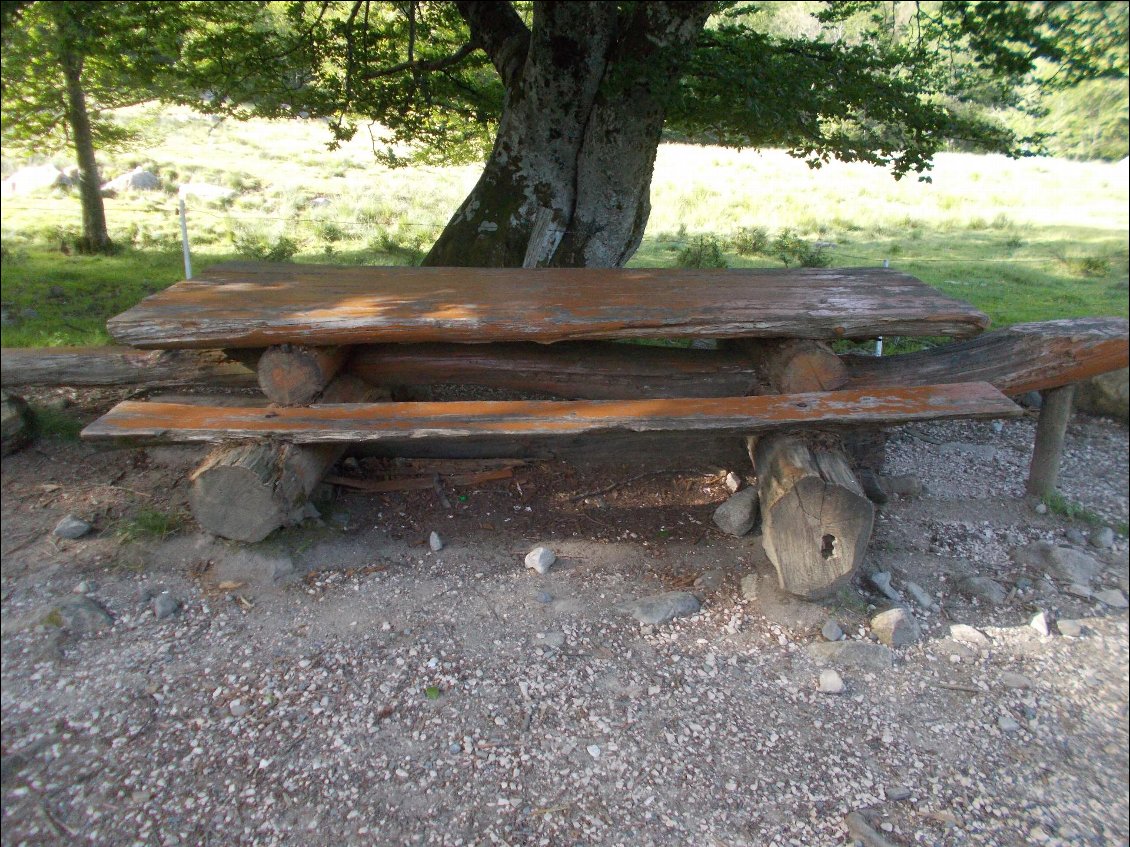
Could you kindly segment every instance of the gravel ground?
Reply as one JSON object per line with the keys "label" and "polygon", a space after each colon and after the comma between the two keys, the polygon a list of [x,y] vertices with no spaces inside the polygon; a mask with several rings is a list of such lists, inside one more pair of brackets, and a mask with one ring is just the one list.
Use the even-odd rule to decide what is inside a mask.
{"label": "gravel ground", "polygon": [[[1035,512],[1021,497],[1034,427],[1030,419],[995,428],[987,422],[920,425],[894,431],[886,469],[920,476],[923,494],[883,505],[866,568],[891,572],[896,589],[915,581],[937,601],[933,608],[907,604],[922,635],[894,651],[875,643],[869,620],[891,604],[864,576],[832,602],[813,605],[778,594],[757,535],[733,539],[707,529],[715,482],[700,482],[696,500],[663,502],[664,528],[645,531],[616,491],[590,502],[591,520],[566,520],[564,500],[553,500],[560,469],[537,470],[522,484],[542,490],[533,501],[509,484],[467,499],[468,514],[451,516],[408,494],[346,499],[338,523],[291,530],[252,548],[194,533],[121,545],[91,505],[95,534],[70,542],[54,538],[50,529],[66,513],[47,471],[68,475],[103,508],[123,491],[183,494],[183,469],[130,450],[109,461],[81,451],[61,462],[28,450],[3,465],[3,844],[352,845],[379,844],[840,845],[853,842],[844,818],[854,811],[894,845],[1124,845],[1128,843],[1128,613],[1098,599],[1127,591],[1127,542],[1116,534],[1112,548],[1089,545],[1090,524]],[[1109,421],[1080,418],[1072,426],[1062,479],[1063,492],[1115,527],[1127,521],[1127,428]],[[1072,543],[1095,561],[1098,573],[1083,587],[1014,560],[1014,550],[1038,540]],[[704,602],[699,613],[644,626],[621,609],[625,602],[673,590],[694,590]],[[1007,596],[997,606],[965,596],[962,579],[973,575],[996,579]],[[523,567],[522,556],[538,542],[554,548],[559,561],[543,576]],[[837,658],[819,650],[829,618],[848,634]],[[641,501],[688,487],[657,478]],[[821,672],[836,669],[844,691],[820,692]],[[581,492],[601,487],[579,470],[568,484]],[[433,554],[425,540],[433,529],[446,545]],[[1029,623],[1041,611],[1050,628],[1044,635]],[[99,608],[112,614],[112,625],[97,628]]]}

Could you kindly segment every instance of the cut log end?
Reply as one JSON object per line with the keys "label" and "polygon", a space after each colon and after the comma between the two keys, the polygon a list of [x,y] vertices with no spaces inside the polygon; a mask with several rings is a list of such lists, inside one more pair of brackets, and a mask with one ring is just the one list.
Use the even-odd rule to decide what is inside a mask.
{"label": "cut log end", "polygon": [[290,516],[282,513],[282,505],[276,495],[273,487],[251,468],[222,464],[217,461],[200,470],[193,481],[190,493],[190,507],[200,525],[209,532],[229,539],[247,542],[260,542],[273,531],[287,522]]}
{"label": "cut log end", "polygon": [[287,406],[300,406],[310,404],[320,395],[340,369],[346,359],[346,349],[337,347],[310,347],[299,345],[284,344],[266,349],[259,359],[257,369],[260,388],[271,402]]}

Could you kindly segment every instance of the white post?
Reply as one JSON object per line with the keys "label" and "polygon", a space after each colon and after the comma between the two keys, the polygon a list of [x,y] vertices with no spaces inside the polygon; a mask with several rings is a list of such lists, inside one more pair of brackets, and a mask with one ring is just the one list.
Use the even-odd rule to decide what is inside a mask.
{"label": "white post", "polygon": [[[875,356],[880,357],[882,356],[883,346],[883,337],[879,336],[876,340],[875,352]],[[889,259],[884,258],[882,266],[884,268],[890,268]]]}
{"label": "white post", "polygon": [[184,197],[179,198],[179,210],[183,257],[185,273],[186,279],[192,279],[192,273],[188,233],[186,215],[186,207]]}

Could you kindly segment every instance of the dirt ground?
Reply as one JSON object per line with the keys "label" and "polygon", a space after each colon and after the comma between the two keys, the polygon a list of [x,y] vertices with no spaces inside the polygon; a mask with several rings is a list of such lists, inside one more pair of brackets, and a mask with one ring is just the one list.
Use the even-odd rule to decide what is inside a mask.
{"label": "dirt ground", "polygon": [[[2,468],[3,844],[203,845],[484,844],[841,845],[853,841],[844,818],[858,811],[876,834],[870,844],[1124,845],[1128,843],[1128,669],[1127,540],[1115,534],[1112,546],[1086,521],[1037,511],[1022,496],[1035,425],[1032,417],[1006,422],[918,424],[891,430],[885,470],[919,477],[923,492],[881,505],[864,574],[830,602],[807,603],[780,594],[758,535],[724,536],[710,521],[730,469],[752,481],[747,464],[692,451],[518,465],[498,480],[375,494],[334,485],[318,494],[320,516],[249,546],[201,534],[187,515],[187,476],[203,455],[196,447],[99,451],[80,443],[44,440],[4,459]],[[1130,496],[1127,427],[1109,420],[1077,416],[1070,428],[1060,490],[1111,527],[1125,526]],[[359,480],[496,471],[499,463],[360,458],[335,472]],[[870,619],[893,604],[868,579],[871,571],[888,571],[922,633],[910,644],[889,651],[875,642]],[[676,590],[696,593],[702,611],[656,625],[641,624],[622,608],[628,601]],[[1094,565],[1086,580],[1071,580],[1015,552],[1038,540],[1069,546]],[[553,548],[559,560],[544,576],[523,567],[523,555],[538,543]],[[51,532],[68,513],[93,524],[93,532],[74,541]],[[974,575],[997,581],[1003,600],[972,599],[964,581]],[[89,417],[109,403],[106,394],[72,394],[74,412]],[[846,633],[841,655],[820,652],[829,619]],[[184,518],[171,535],[146,534],[165,513]],[[839,672],[843,693],[819,691],[821,672]],[[932,595],[933,607],[909,599],[908,581]]]}

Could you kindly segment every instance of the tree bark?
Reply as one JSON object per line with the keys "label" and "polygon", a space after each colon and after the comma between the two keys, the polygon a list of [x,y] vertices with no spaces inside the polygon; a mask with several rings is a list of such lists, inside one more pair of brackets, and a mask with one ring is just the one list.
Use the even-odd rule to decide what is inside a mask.
{"label": "tree bark", "polygon": [[68,4],[59,3],[56,7],[56,23],[59,39],[59,59],[65,82],[67,105],[67,119],[72,135],[79,171],[79,190],[82,208],[83,230],[82,239],[78,247],[82,253],[108,253],[114,250],[108,232],[94,147],[93,132],[87,108],[85,92],[82,85],[83,57],[71,48],[69,30],[81,26],[73,17]]}
{"label": "tree bark", "polygon": [[637,4],[622,12],[609,2],[535,3],[533,29],[528,31],[507,3],[460,3],[460,8],[476,40],[490,56],[507,89],[494,147],[481,177],[423,261],[424,265],[525,267],[552,266],[614,267],[624,265],[639,245],[650,211],[649,189],[669,92],[682,57],[694,42],[714,4],[698,2],[660,2]]}

